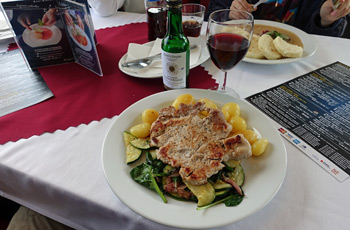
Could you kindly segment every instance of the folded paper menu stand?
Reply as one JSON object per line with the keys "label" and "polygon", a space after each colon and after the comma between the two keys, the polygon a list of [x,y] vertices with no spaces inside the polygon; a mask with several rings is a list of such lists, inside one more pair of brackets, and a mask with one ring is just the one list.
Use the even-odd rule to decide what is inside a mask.
{"label": "folded paper menu stand", "polygon": [[96,47],[96,38],[94,29],[88,6],[87,0],[21,0],[16,1],[1,1],[1,7],[7,17],[7,20],[11,27],[17,44],[20,49],[27,64],[32,70],[41,67],[61,64],[75,62],[101,76],[103,75]]}

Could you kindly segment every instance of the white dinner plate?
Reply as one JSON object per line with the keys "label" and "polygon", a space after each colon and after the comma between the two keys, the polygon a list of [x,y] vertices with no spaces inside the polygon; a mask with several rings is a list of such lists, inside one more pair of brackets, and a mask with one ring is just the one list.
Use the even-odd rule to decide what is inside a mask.
{"label": "white dinner plate", "polygon": [[88,52],[91,51],[92,47],[92,46],[91,42],[89,38],[85,32],[85,31],[81,29],[78,25],[76,25],[74,26],[76,30],[78,30],[81,35],[85,36],[85,37],[87,40],[87,44],[88,45],[84,46],[77,41],[74,37],[72,33],[73,26],[68,26],[68,31],[71,38],[75,43],[78,46],[82,49]]}
{"label": "white dinner plate", "polygon": [[[137,213],[153,221],[166,225],[181,228],[201,229],[206,228],[212,228],[227,225],[245,218],[261,209],[271,201],[280,188],[285,176],[287,165],[287,157],[285,147],[281,137],[269,118],[247,102],[219,92],[199,89],[188,89],[186,90],[175,90],[158,93],[145,98],[133,104],[123,112],[119,116],[110,128],[105,137],[102,149],[102,163],[105,176],[112,190],[123,203]],[[167,196],[168,203],[164,203],[157,193],[133,181],[129,174],[132,168],[142,162],[137,162],[131,165],[126,165],[125,153],[125,149],[123,141],[123,131],[129,130],[131,126],[141,123],[141,113],[148,108],[153,108],[159,110],[164,107],[169,106],[177,96],[187,93],[192,94],[196,99],[203,98],[208,98],[214,101],[219,107],[228,102],[235,102],[240,105],[242,117],[247,121],[249,128],[254,128],[258,130],[263,138],[267,138],[270,142],[266,151],[261,157],[252,157],[242,161],[242,167],[244,168],[246,177],[243,189],[246,195],[241,204],[235,207],[227,207],[223,204],[216,205],[206,210],[196,210],[196,203],[175,200]]]}
{"label": "white dinner plate", "polygon": [[[205,38],[202,36],[198,38],[196,38],[188,37],[191,45],[194,44],[201,45],[201,53],[199,58],[197,62],[190,66],[190,69],[194,68],[203,63],[210,57],[207,49],[206,44]],[[133,72],[131,68],[126,68],[122,67],[122,64],[126,61],[127,57],[127,53],[122,56],[122,57],[119,61],[118,66],[121,71],[126,74],[134,77],[141,78],[157,78],[162,77],[162,70],[163,69],[159,68],[159,73],[148,74],[146,73],[141,73]],[[155,41],[151,41],[151,42],[146,43],[143,45],[152,46],[153,46],[154,42]]]}
{"label": "white dinner plate", "polygon": [[265,25],[272,26],[284,29],[294,33],[295,34],[300,38],[303,44],[304,51],[302,57],[298,58],[285,58],[276,60],[258,59],[244,57],[243,61],[252,63],[261,64],[279,64],[297,62],[301,60],[311,56],[315,53],[317,49],[317,45],[316,44],[312,39],[311,35],[310,35],[303,31],[295,27],[285,24],[273,21],[261,20],[254,20],[254,24],[256,25],[260,24],[261,25]]}
{"label": "white dinner plate", "polygon": [[[60,30],[57,26],[54,25],[49,27],[50,26],[40,26],[36,23],[29,26],[33,29],[32,30],[26,29],[24,31],[22,35],[23,41],[28,45],[31,47],[40,47],[44,46],[55,45],[59,43],[62,37],[62,34]],[[52,31],[52,35],[51,38],[47,39],[48,40],[39,39],[35,37],[35,29],[41,29],[39,28],[44,28],[48,29]]]}

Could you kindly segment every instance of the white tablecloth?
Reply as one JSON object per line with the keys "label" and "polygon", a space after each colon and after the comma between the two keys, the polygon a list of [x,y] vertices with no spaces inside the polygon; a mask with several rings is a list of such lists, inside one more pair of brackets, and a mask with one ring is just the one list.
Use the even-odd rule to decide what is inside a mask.
{"label": "white tablecloth", "polygon": [[[20,140],[15,143],[10,142],[0,146],[0,195],[15,201],[65,224],[78,229],[172,229],[146,219],[136,214],[122,203],[111,190],[104,176],[101,161],[101,149],[104,136],[116,117],[109,119],[104,119],[64,130]],[[262,230],[279,229],[289,230],[300,229],[314,229],[321,230],[350,228],[350,216],[348,208],[350,204],[350,181],[339,182],[290,143],[284,139],[288,157],[288,166],[286,176],[280,191],[263,209],[240,221],[220,229],[258,229]],[[318,48],[316,54],[302,62],[271,66],[252,64],[243,62],[229,72],[228,85],[236,90],[243,98],[339,60],[350,66],[350,40],[313,35],[312,37]],[[101,18],[93,17],[95,29],[145,20],[145,15],[122,13],[118,13],[110,18]],[[216,77],[218,73],[209,59],[202,65]]]}

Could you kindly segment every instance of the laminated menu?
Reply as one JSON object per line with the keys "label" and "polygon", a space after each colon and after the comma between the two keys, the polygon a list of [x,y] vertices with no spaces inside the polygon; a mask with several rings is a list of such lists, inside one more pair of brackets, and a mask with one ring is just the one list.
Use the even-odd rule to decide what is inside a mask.
{"label": "laminated menu", "polygon": [[18,49],[7,52],[1,53],[0,58],[0,117],[19,110],[41,102],[53,96],[53,94],[38,71],[29,69],[26,65],[19,50]]}
{"label": "laminated menu", "polygon": [[96,38],[88,6],[87,0],[20,0],[10,1],[1,1],[1,7],[7,17],[8,22],[11,26],[17,44],[20,49],[27,64],[32,70],[41,67],[61,64],[75,62],[101,76],[103,75],[96,47]]}
{"label": "laminated menu", "polygon": [[350,67],[340,62],[336,62],[264,91],[251,96],[245,99],[259,109],[279,124],[278,131],[289,141],[296,146],[328,172],[340,181],[343,181],[349,177],[350,173],[350,71]]}

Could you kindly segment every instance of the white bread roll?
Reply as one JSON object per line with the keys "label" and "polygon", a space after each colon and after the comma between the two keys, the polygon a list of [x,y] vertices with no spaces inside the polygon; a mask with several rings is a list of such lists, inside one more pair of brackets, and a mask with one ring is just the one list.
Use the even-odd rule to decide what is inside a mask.
{"label": "white bread roll", "polygon": [[250,33],[239,27],[234,26],[230,27],[232,26],[228,27],[225,27],[220,30],[221,33],[233,33],[238,34],[244,37],[244,38],[249,39],[249,37]]}
{"label": "white bread roll", "polygon": [[265,56],[262,53],[259,49],[258,46],[258,41],[260,38],[260,36],[254,34],[252,38],[250,46],[246,55],[246,57],[250,58],[259,59],[264,59]]}
{"label": "white bread roll", "polygon": [[294,58],[298,58],[302,56],[303,52],[303,48],[299,46],[292,44],[289,43],[282,39],[282,38],[278,36],[273,40],[273,44],[275,48],[283,57]]}
{"label": "white bread roll", "polygon": [[258,41],[258,47],[261,52],[266,58],[270,60],[274,60],[282,58],[282,56],[275,48],[273,44],[273,39],[270,35],[264,34],[263,34]]}

